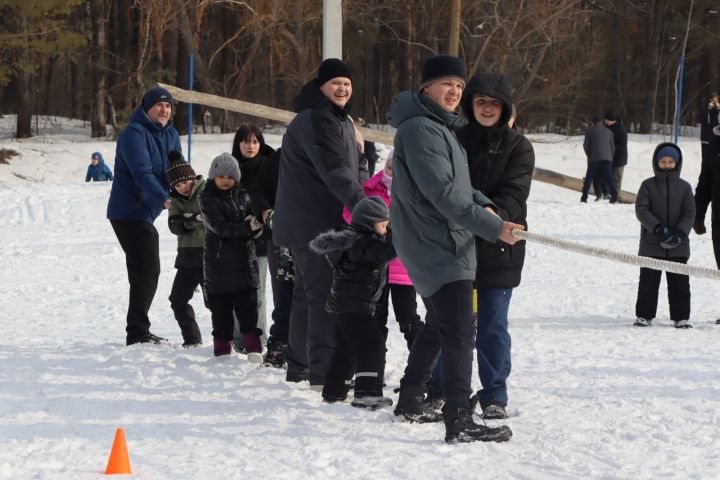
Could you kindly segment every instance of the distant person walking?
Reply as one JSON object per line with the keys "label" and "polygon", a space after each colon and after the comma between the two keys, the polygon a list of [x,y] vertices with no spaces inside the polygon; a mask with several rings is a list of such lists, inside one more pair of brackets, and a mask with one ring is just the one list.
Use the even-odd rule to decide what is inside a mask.
{"label": "distant person walking", "polygon": [[343,225],[342,213],[343,205],[351,209],[365,196],[361,185],[368,177],[366,164],[361,164],[354,126],[348,115],[349,103],[352,93],[352,75],[349,67],[339,59],[327,59],[319,66],[317,78],[305,85],[293,102],[293,108],[298,114],[288,126],[282,142],[279,179],[273,225],[273,240],[276,245],[290,247],[295,263],[295,281],[289,332],[289,346],[286,356],[288,381],[309,380],[312,389],[321,392],[335,343],[333,321],[325,306],[332,279],[332,269],[326,259],[310,250],[309,244],[318,234]]}
{"label": "distant person walking", "polygon": [[166,340],[151,333],[148,313],[156,291],[160,272],[159,235],[153,223],[163,210],[170,207],[169,188],[166,172],[168,168],[168,152],[182,150],[178,133],[171,123],[173,99],[168,91],[160,87],[154,87],[146,92],[139,107],[132,113],[129,123],[118,139],[115,163],[115,176],[108,203],[107,216],[125,254],[129,285],[129,303],[127,317],[126,344],[147,343],[160,343]]}
{"label": "distant person walking", "polygon": [[100,152],[94,152],[91,157],[91,163],[88,167],[86,175],[85,182],[96,181],[94,182],[103,181],[113,181],[113,175],[111,170],[104,162],[104,158]]}
{"label": "distant person walking", "polygon": [[[587,169],[582,190],[581,202],[586,203],[590,186],[594,180],[598,180],[600,184],[605,183],[609,186],[611,196],[610,203],[616,203],[618,199],[618,193],[612,178],[612,163],[615,151],[613,134],[602,122],[600,117],[596,115],[592,119],[593,124],[586,133],[583,148],[587,157]],[[602,195],[601,191],[596,191],[596,195]]]}

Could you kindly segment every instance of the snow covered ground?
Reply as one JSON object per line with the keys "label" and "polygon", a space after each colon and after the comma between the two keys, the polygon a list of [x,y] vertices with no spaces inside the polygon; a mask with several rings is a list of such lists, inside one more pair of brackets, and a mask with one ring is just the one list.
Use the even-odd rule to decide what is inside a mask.
{"label": "snow covered ground", "polygon": [[[326,405],[304,384],[285,384],[283,371],[252,365],[239,355],[221,363],[212,358],[209,313],[194,299],[206,345],[197,349],[123,345],[128,285],[123,254],[104,215],[110,184],[83,184],[90,153],[99,149],[112,167],[115,143],[93,141],[81,122],[59,119],[45,120],[49,133],[23,142],[11,141],[12,117],[0,118],[0,146],[21,153],[0,167],[0,242],[3,260],[0,287],[0,479],[95,478],[102,476],[117,426],[125,428],[134,477],[177,479],[240,477],[295,478],[515,478],[536,479],[575,478],[720,478],[720,379],[718,359],[720,305],[714,299],[719,285],[711,280],[691,279],[693,329],[680,331],[671,328],[663,280],[657,324],[647,329],[632,328],[638,269],[530,243],[522,286],[515,291],[510,313],[514,364],[509,386],[512,441],[502,444],[445,445],[442,425],[411,425],[393,422],[391,411],[365,412],[343,405]],[[579,204],[579,194],[535,181],[528,206],[530,230],[628,253],[637,252],[639,229],[632,205]],[[182,341],[167,300],[174,273],[175,240],[162,216],[158,220],[163,271],[151,315],[154,333]],[[533,137],[538,166],[580,177],[585,172],[580,139],[545,135]],[[651,172],[650,155],[659,139],[631,134],[630,163],[626,169],[624,188],[633,192]],[[204,175],[214,154],[230,150],[232,135],[194,135],[193,166]],[[387,372],[388,394],[398,385],[406,359],[405,344],[391,318]],[[699,141],[684,137],[680,143],[686,158],[683,177],[695,185],[699,168]],[[710,235],[691,237],[691,264],[714,266]],[[269,134],[269,144],[279,145],[280,135]]]}

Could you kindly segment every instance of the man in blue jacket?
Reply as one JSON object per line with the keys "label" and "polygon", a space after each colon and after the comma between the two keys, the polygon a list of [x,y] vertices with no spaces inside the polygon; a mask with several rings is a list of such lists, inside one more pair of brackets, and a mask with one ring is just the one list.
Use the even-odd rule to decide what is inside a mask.
{"label": "man in blue jacket", "polygon": [[129,304],[127,316],[126,341],[127,345],[139,343],[161,343],[166,340],[151,333],[148,313],[157,288],[160,271],[159,248],[159,235],[152,222],[170,205],[169,190],[166,174],[168,163],[168,153],[174,150],[181,152],[180,136],[170,122],[173,106],[173,98],[167,90],[156,86],[146,92],[139,107],[132,114],[128,125],[119,137],[116,150],[115,175],[107,210],[107,216],[126,256],[129,285]]}

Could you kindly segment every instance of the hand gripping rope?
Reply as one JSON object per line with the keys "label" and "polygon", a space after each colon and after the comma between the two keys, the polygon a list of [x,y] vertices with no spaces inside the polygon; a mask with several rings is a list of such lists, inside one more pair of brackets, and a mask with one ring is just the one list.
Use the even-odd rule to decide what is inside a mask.
{"label": "hand gripping rope", "polygon": [[606,249],[584,245],[577,243],[558,239],[544,235],[517,229],[511,232],[516,238],[539,243],[548,246],[582,254],[637,266],[691,276],[720,280],[720,270],[660,260],[648,257],[619,253]]}

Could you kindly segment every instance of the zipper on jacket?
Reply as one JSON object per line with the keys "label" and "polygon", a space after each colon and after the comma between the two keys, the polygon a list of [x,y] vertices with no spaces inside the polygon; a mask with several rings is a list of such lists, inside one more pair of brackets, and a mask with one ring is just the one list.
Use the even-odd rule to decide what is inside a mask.
{"label": "zipper on jacket", "polygon": [[[666,220],[665,224],[669,229],[669,216],[670,200],[669,195],[670,197],[669,180],[670,170],[665,170],[666,176]],[[669,250],[665,248],[666,257],[669,257]]]}

